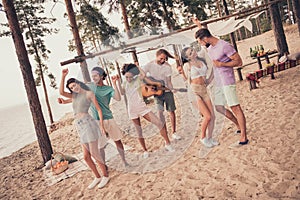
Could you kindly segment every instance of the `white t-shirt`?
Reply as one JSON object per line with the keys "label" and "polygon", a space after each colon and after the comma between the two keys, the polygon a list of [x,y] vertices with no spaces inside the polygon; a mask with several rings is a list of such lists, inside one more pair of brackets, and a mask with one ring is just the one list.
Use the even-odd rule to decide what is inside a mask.
{"label": "white t-shirt", "polygon": [[165,86],[169,87],[171,87],[167,85],[167,77],[171,77],[172,73],[172,69],[169,63],[165,62],[164,64],[160,65],[156,63],[156,60],[150,62],[143,67],[144,72],[148,75],[148,74],[155,79],[161,81],[159,80],[164,81]]}

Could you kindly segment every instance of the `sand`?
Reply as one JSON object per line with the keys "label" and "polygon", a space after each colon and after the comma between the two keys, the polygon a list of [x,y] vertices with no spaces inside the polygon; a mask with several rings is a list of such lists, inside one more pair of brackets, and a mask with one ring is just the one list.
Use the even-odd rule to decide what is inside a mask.
{"label": "sand", "polygon": [[[204,150],[199,141],[199,130],[198,125],[199,117],[192,112],[185,93],[176,93],[178,134],[183,136],[183,140],[173,143],[176,153],[167,153],[162,148],[163,142],[155,127],[143,122],[147,126],[145,130],[147,146],[151,152],[149,159],[141,159],[140,155],[141,149],[134,135],[134,130],[126,115],[123,102],[114,103],[113,110],[116,119],[125,134],[123,143],[133,148],[125,152],[131,166],[128,170],[120,165],[118,156],[108,162],[109,172],[111,179],[108,185],[102,189],[86,190],[93,178],[90,170],[82,171],[51,186],[45,179],[41,156],[37,141],[27,146],[7,157],[0,159],[0,172],[1,176],[0,199],[154,199],[300,199],[300,142],[299,138],[300,130],[300,84],[299,79],[300,67],[298,66],[275,74],[276,80],[271,80],[269,76],[262,79],[258,89],[250,91],[248,81],[238,81],[237,85],[239,98],[247,120],[247,130],[250,144],[237,149],[229,149],[229,145],[238,140],[240,136],[233,134],[235,127],[229,120],[220,121],[218,138],[221,144],[214,148],[205,156],[201,156]],[[58,129],[50,134],[51,142],[54,150],[73,155],[81,153],[79,139],[73,125],[72,115],[68,113],[57,125]],[[238,42],[239,51],[245,63],[253,60],[249,56],[249,46],[256,44],[263,44],[267,50],[276,48],[273,32],[271,31],[258,36]],[[298,34],[296,25],[289,25],[285,30],[290,52],[299,52],[300,38]],[[173,77],[174,85],[178,88],[185,87],[181,78],[176,72]],[[243,69],[243,74],[257,69],[257,63]]]}

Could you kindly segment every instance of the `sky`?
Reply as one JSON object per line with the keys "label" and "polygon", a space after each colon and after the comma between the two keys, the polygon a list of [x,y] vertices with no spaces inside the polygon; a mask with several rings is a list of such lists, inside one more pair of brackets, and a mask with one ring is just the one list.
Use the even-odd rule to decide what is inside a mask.
{"label": "sky", "polygon": [[[26,91],[24,86],[23,79],[16,54],[14,45],[11,37],[0,37],[0,58],[1,62],[0,71],[0,91],[3,91],[0,100],[0,108],[4,108],[13,106],[19,104],[28,103],[27,98]],[[46,7],[46,13],[50,18],[52,13],[58,19],[53,25],[61,30],[58,34],[47,36],[45,40],[46,47],[51,51],[47,63],[49,71],[53,73],[57,80],[57,84],[59,84],[61,71],[62,67],[60,66],[60,62],[76,57],[76,52],[68,52],[68,40],[73,38],[72,34],[68,26],[68,19],[63,17],[63,15],[66,11],[65,5],[61,3],[56,4],[51,13],[49,13],[54,3],[50,2]],[[124,29],[121,24],[121,17],[116,13],[109,16],[109,22],[115,26],[118,26],[120,30]],[[80,76],[79,63],[68,64],[70,78],[71,76],[76,77]],[[58,90],[51,89],[49,85],[47,88],[50,96],[58,96]],[[4,12],[0,12],[0,23],[8,23]],[[41,87],[37,87],[40,100],[44,97],[44,94]],[[34,74],[35,64],[36,63],[31,60],[31,64]],[[108,16],[105,12],[101,14]],[[3,27],[0,27],[0,31],[2,31]],[[91,60],[88,62],[96,62]],[[75,10],[77,9],[73,4]]]}

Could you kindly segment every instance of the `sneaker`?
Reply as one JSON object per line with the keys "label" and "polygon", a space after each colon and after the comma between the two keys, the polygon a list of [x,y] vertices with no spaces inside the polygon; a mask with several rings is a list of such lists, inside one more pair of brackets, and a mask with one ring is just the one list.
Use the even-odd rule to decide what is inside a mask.
{"label": "sneaker", "polygon": [[236,134],[240,134],[241,132],[241,130],[237,130],[233,133]]}
{"label": "sneaker", "polygon": [[207,138],[206,137],[202,139],[200,139],[200,140],[202,144],[206,147],[210,148],[213,147],[213,146]]}
{"label": "sneaker", "polygon": [[144,151],[143,155],[143,159],[144,157],[145,159],[149,157],[149,155],[148,151]]}
{"label": "sneaker", "polygon": [[98,188],[103,188],[109,181],[110,180],[109,177],[107,177],[103,176],[100,183],[98,184]]}
{"label": "sneaker", "polygon": [[165,145],[165,149],[170,152],[174,152],[175,151],[173,147],[169,144],[170,145]]}
{"label": "sneaker", "polygon": [[174,132],[172,135],[172,138],[175,140],[180,140],[181,138],[182,137],[178,135]]}
{"label": "sneaker", "polygon": [[88,186],[88,189],[93,189],[101,180],[101,178],[94,178],[93,182]]}
{"label": "sneaker", "polygon": [[249,142],[248,138],[246,141],[242,142],[238,141],[230,145],[229,148],[236,148],[241,147],[249,143]]}
{"label": "sneaker", "polygon": [[219,144],[220,143],[216,140],[212,138],[211,138],[209,139],[208,139],[210,143],[214,146],[218,146]]}

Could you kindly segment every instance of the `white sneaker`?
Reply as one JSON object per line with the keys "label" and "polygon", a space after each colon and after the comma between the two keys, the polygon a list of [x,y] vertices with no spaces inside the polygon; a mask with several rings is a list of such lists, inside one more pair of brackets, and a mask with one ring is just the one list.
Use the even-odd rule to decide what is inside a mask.
{"label": "white sneaker", "polygon": [[165,149],[170,152],[174,152],[175,151],[173,147],[169,144],[170,145],[165,145]]}
{"label": "white sneaker", "polygon": [[100,183],[98,184],[98,188],[103,188],[109,181],[110,180],[109,177],[107,177],[103,176]]}
{"label": "white sneaker", "polygon": [[178,135],[174,132],[172,135],[172,138],[176,140],[180,140],[181,138],[182,137]]}
{"label": "white sneaker", "polygon": [[88,189],[93,189],[101,180],[101,178],[94,178],[93,182],[88,186]]}
{"label": "white sneaker", "polygon": [[219,144],[220,143],[216,140],[212,138],[210,138],[208,139],[210,143],[214,146],[218,146]]}
{"label": "white sneaker", "polygon": [[210,148],[213,147],[213,146],[207,138],[206,137],[202,139],[200,139],[200,140],[202,144],[206,147]]}
{"label": "white sneaker", "polygon": [[145,159],[149,157],[149,152],[148,151],[144,151],[143,156],[144,160]]}

